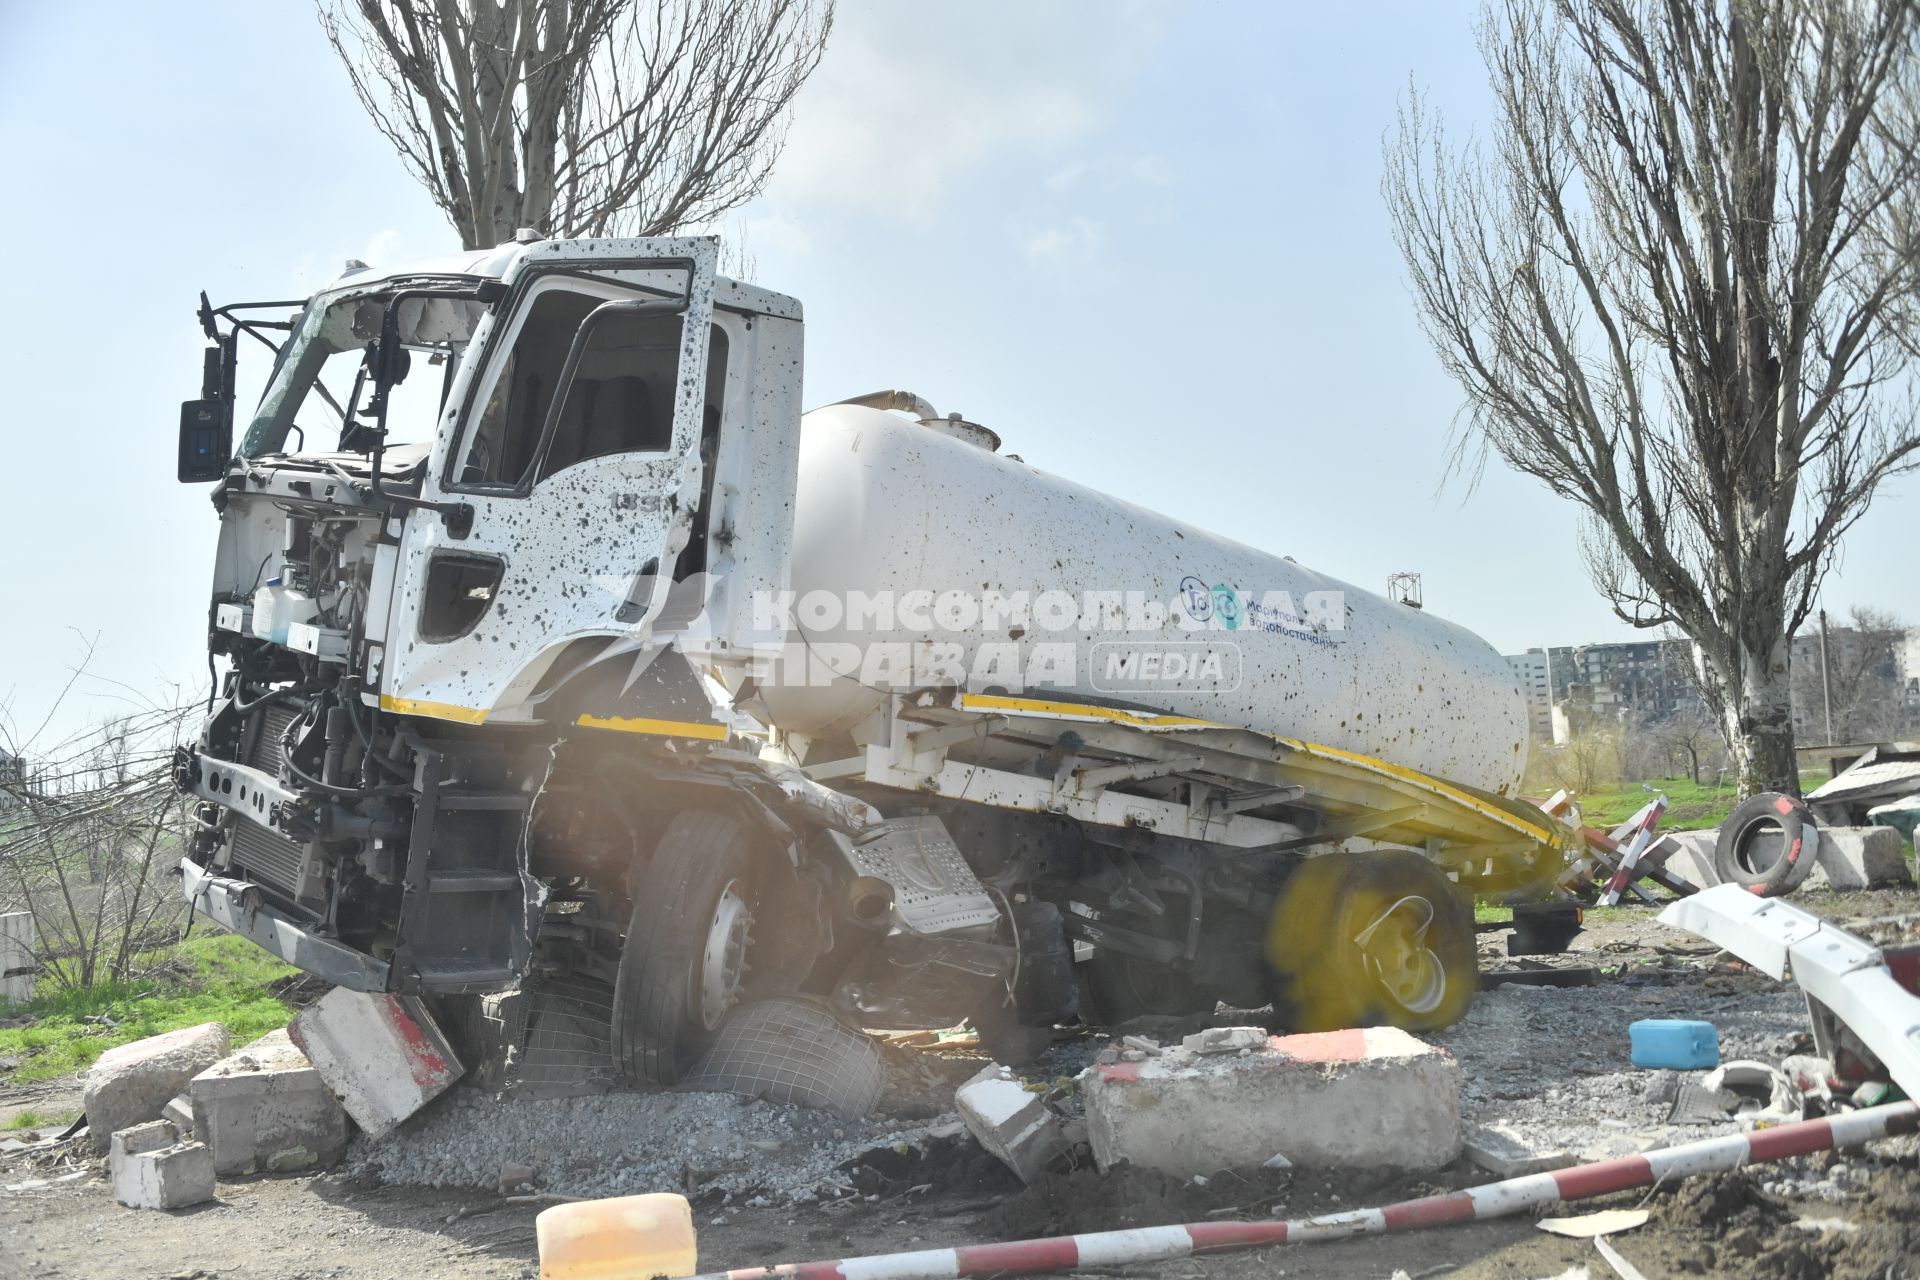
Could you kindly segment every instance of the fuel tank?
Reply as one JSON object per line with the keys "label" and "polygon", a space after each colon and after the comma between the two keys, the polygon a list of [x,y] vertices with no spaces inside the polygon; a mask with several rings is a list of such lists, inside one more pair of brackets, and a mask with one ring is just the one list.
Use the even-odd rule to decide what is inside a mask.
{"label": "fuel tank", "polygon": [[1491,791],[1512,794],[1524,770],[1527,740],[1523,695],[1503,656],[1465,628],[1276,556],[1220,537],[997,454],[990,432],[937,419],[922,422],[870,407],[840,404],[808,413],[802,424],[786,649],[761,694],[776,726],[813,737],[853,731],[895,691],[945,686],[982,694],[1097,703],[1212,721],[1354,751]]}

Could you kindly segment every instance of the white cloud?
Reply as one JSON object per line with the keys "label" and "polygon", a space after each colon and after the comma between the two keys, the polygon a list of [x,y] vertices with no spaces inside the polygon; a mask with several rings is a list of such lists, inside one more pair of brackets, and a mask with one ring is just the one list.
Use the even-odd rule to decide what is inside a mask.
{"label": "white cloud", "polygon": [[398,230],[389,228],[378,231],[369,239],[358,257],[372,267],[384,268],[399,260],[400,256],[397,252],[401,242],[401,234]]}
{"label": "white cloud", "polygon": [[1059,260],[1091,257],[1096,253],[1104,237],[1104,225],[1099,221],[1076,215],[1065,222],[1015,234],[1020,249],[1030,258]]}
{"label": "white cloud", "polygon": [[1152,154],[1144,154],[1134,158],[1126,167],[1127,174],[1137,182],[1153,185],[1165,185],[1172,181],[1172,175],[1168,165],[1162,157]]}
{"label": "white cloud", "polygon": [[[1164,11],[1137,4],[1108,5],[1095,10],[1013,4],[952,7],[878,4],[843,8],[825,58],[797,101],[792,129],[768,194],[769,204],[879,208],[921,221],[971,172],[1010,152],[1045,153],[1090,131],[1152,43],[1165,18]],[[1058,178],[1069,185],[1074,176],[1064,168]]]}
{"label": "white cloud", "polygon": [[797,221],[777,212],[742,218],[739,224],[739,237],[744,248],[750,252],[762,248],[782,254],[796,256],[811,253],[814,248],[813,236]]}
{"label": "white cloud", "polygon": [[410,257],[424,256],[418,252],[410,253],[403,251],[403,234],[397,229],[387,228],[374,232],[359,249],[328,254],[304,253],[290,264],[289,277],[293,287],[303,294],[310,294],[323,288],[335,281],[345,269],[348,260],[357,260],[375,268],[385,268]]}

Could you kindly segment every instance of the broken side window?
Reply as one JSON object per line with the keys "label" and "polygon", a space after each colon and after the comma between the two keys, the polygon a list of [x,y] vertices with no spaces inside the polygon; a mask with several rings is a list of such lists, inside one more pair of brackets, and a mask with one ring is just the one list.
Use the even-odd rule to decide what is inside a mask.
{"label": "broken side window", "polygon": [[[593,320],[568,387],[558,386],[580,327],[607,298],[565,288],[550,288],[535,296],[509,353],[483,402],[458,476],[461,485],[523,487],[536,470],[538,480],[589,459],[620,453],[666,453],[672,448],[674,398],[682,336],[681,317],[607,313]],[[716,420],[726,358],[725,335],[714,325],[710,342],[707,420]],[[551,413],[556,396],[564,397],[558,415]]]}

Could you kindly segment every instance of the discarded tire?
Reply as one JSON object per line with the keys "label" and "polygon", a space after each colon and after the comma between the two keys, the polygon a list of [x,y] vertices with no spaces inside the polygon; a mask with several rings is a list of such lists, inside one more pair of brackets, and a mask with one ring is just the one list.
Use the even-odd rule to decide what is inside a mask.
{"label": "discarded tire", "polygon": [[1327,855],[1310,859],[1291,876],[1275,907],[1267,936],[1276,1018],[1297,1032],[1386,1024],[1412,1031],[1431,1031],[1451,1025],[1462,1015],[1477,985],[1476,943],[1470,902],[1436,865],[1417,854]]}
{"label": "discarded tire", "polygon": [[1715,867],[1723,881],[1740,884],[1759,896],[1774,897],[1791,893],[1807,880],[1817,862],[1818,828],[1807,806],[1799,798],[1781,793],[1765,792],[1752,796],[1735,808],[1720,830],[1714,853]]}
{"label": "discarded tire", "polygon": [[768,875],[766,859],[753,843],[745,822],[731,810],[684,810],[667,825],[651,861],[634,888],[634,906],[617,972],[612,1022],[614,1060],[624,1075],[659,1086],[675,1083],[713,1040],[730,1009],[739,1002],[754,951],[753,928]]}
{"label": "discarded tire", "polygon": [[739,1006],[727,1020],[711,1046],[687,1074],[683,1084],[688,1089],[730,1092],[778,1103],[790,1103],[835,1111],[850,1117],[866,1116],[878,1102],[885,1084],[884,1069],[878,1049],[869,1037],[847,1027],[816,1002],[800,997],[775,997]]}

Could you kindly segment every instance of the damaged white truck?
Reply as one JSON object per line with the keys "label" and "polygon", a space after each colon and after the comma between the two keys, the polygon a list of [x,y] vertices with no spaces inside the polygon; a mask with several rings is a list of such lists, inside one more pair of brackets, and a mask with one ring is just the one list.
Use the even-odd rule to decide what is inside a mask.
{"label": "damaged white truck", "polygon": [[[559,977],[608,991],[610,1068],[636,1081],[675,1082],[743,1000],[796,993],[857,1027],[942,1028],[971,1019],[1005,1056],[1037,1047],[1054,1024],[1273,1005],[1276,1022],[1302,1028],[1384,1021],[1424,1029],[1456,1018],[1475,982],[1471,895],[1546,884],[1564,863],[1566,830],[1514,796],[1527,753],[1522,698],[1502,657],[1457,625],[1028,467],[984,428],[893,391],[801,413],[803,324],[797,300],[718,276],[711,239],[552,240],[527,235],[496,250],[381,272],[356,267],[309,301],[201,308],[208,345],[203,395],[182,408],[179,479],[211,483],[221,524],[207,622],[220,682],[199,740],[176,758],[197,822],[181,871],[194,908],[342,987],[423,995],[453,1021]],[[235,436],[235,366],[252,339],[277,349],[263,399]],[[1268,486],[1214,479],[1225,500],[1268,501]]]}

